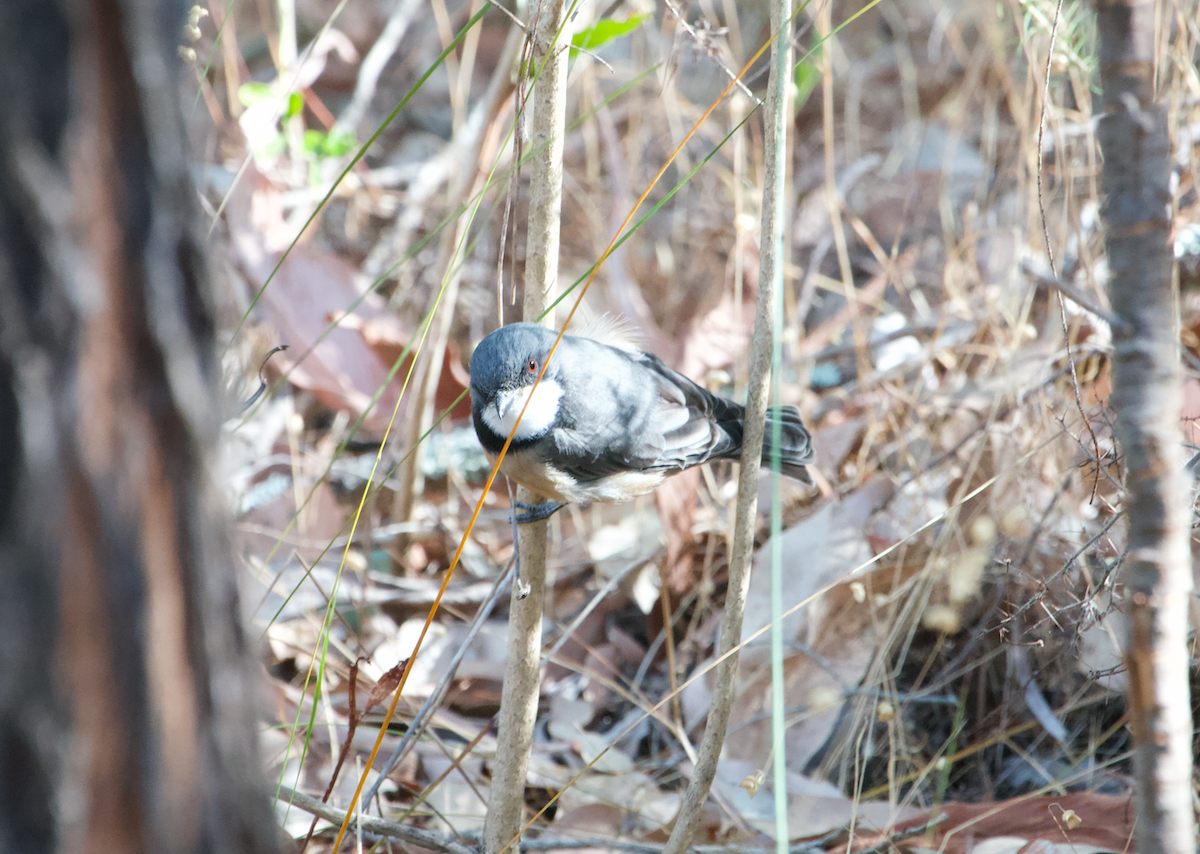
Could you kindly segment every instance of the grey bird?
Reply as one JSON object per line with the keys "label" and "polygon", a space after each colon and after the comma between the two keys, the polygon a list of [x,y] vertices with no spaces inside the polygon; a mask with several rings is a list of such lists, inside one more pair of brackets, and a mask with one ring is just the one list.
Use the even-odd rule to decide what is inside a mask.
{"label": "grey bird", "polygon": [[[668,476],[707,461],[740,457],[745,407],[711,393],[650,354],[633,348],[612,346],[590,338],[564,335],[536,389],[534,385],[558,334],[535,324],[517,323],[498,328],[479,343],[470,359],[470,384],[475,432],[493,464],[524,408],[500,472],[551,501],[536,505],[522,505],[516,521],[524,523],[546,519],[567,503],[618,502],[652,491]],[[810,436],[795,406],[770,408],[762,460],[770,461],[771,421],[781,425],[781,473],[806,483],[813,482],[805,466],[814,459]]]}

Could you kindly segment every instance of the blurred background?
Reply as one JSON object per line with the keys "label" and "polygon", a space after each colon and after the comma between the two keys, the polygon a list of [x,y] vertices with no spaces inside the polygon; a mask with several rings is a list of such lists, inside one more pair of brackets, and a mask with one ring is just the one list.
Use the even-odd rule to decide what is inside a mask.
{"label": "blurred background", "polygon": [[[770,757],[768,651],[755,639],[743,651],[739,695],[706,821],[707,841],[752,845],[774,830],[773,805],[753,781],[773,761],[787,762],[792,837],[870,848],[878,830],[952,803],[981,804],[1029,795],[1027,841],[1072,811],[1093,816],[1072,840],[1120,850],[1131,826],[1123,663],[1121,463],[1113,442],[1096,118],[1101,115],[1093,12],[1075,1],[902,0],[875,5],[807,3],[796,14],[783,399],[799,406],[814,435],[816,487],[761,481],[761,543],[771,502],[783,504],[786,609],[807,602],[786,620],[787,757]],[[527,9],[476,0],[262,0],[196,8],[181,40],[196,170],[219,292],[230,413],[254,395],[263,358],[269,392],[226,424],[223,469],[252,629],[273,706],[262,722],[270,775],[334,804],[350,802],[383,710],[377,705],[408,655],[480,497],[488,466],[470,427],[466,364],[475,343],[501,323],[520,319],[529,141],[519,79]],[[617,317],[643,347],[716,392],[741,399],[757,289],[766,60],[748,61],[770,36],[765,3],[581,2],[572,17],[559,293],[585,277],[660,169],[666,168],[582,300],[587,313]],[[662,841],[677,810],[710,699],[702,676],[652,716],[645,713],[713,659],[735,486],[725,463],[687,472],[635,504],[567,509],[552,518],[546,662],[527,800],[536,809],[608,748],[534,825],[593,840]],[[463,556],[368,782],[373,784],[427,697],[437,707],[382,782],[368,810],[452,836],[481,827],[504,653],[512,540],[507,489],[498,480],[464,546]],[[1195,189],[1200,107],[1195,3],[1163,6],[1161,100],[1170,106],[1186,384],[1185,439],[1193,447],[1200,408],[1200,200]],[[768,574],[754,574],[744,636],[769,622]],[[281,804],[278,815],[289,835],[303,840],[312,816]],[[1010,817],[999,829],[978,822],[976,836],[1013,836]],[[579,289],[556,310],[560,326]]]}

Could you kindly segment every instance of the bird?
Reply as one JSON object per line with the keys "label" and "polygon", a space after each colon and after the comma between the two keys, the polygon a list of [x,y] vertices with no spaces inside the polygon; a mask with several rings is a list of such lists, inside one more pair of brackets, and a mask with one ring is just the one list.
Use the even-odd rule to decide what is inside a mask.
{"label": "bird", "polygon": [[[512,323],[494,330],[475,347],[469,365],[473,425],[480,442],[493,465],[515,425],[513,440],[500,469],[507,477],[549,500],[539,505],[520,504],[515,520],[523,524],[546,519],[568,503],[621,502],[652,491],[668,476],[711,460],[739,458],[744,432],[745,407],[713,393],[668,367],[655,355],[630,346],[616,346],[584,336],[565,335],[547,363],[558,332],[533,323]],[[762,459],[769,462],[772,421],[781,427],[780,456],[782,473],[805,483],[813,483],[806,467],[814,459],[811,438],[795,406],[770,407]],[[535,387],[535,381],[545,364],[545,372]]]}

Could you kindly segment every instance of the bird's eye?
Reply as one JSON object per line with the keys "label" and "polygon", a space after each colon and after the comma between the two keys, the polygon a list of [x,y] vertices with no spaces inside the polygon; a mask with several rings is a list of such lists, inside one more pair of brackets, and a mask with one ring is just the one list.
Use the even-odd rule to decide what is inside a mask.
{"label": "bird's eye", "polygon": [[531,373],[536,373],[538,369],[538,364],[535,358],[530,358],[527,364],[527,370]]}

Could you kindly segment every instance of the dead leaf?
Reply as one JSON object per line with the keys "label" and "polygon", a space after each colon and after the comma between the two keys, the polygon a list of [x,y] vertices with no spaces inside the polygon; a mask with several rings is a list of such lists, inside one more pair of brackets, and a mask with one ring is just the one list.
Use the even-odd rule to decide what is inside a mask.
{"label": "dead leaf", "polygon": [[[1132,839],[1136,815],[1129,795],[1109,795],[1087,792],[1078,792],[1060,796],[1021,797],[1002,802],[978,804],[948,803],[936,810],[949,816],[931,834],[899,843],[901,851],[932,849],[949,854],[978,854],[982,851],[1028,854],[1050,852],[1056,854],[1134,850]],[[891,830],[880,834],[856,836],[850,851],[864,851],[878,844]],[[896,830],[920,826],[930,820],[931,814],[897,825]],[[1069,830],[1063,816],[1067,810],[1072,810],[1081,822],[1075,830]]]}
{"label": "dead leaf", "polygon": [[[817,837],[854,822],[856,827],[880,829],[891,827],[898,821],[910,821],[923,813],[919,809],[894,805],[883,802],[855,802],[833,784],[789,771],[786,776],[788,792],[788,830],[790,841]],[[737,775],[742,774],[742,781],[757,768],[749,762],[721,761],[714,784],[727,797],[747,823],[769,837],[775,837],[774,799],[770,792],[770,774],[766,789],[753,798],[740,785]]]}
{"label": "dead leaf", "polygon": [[[285,355],[292,360],[287,375],[293,384],[309,390],[328,407],[362,415],[375,393],[385,383],[388,367],[356,331],[337,327],[322,338],[333,317],[340,317],[363,296],[367,283],[356,270],[336,256],[312,244],[297,242],[280,264],[279,260],[294,238],[294,229],[283,216],[280,190],[251,166],[233,191],[228,207],[230,241],[237,263],[245,275],[251,298],[262,291],[256,308],[279,333],[279,341],[291,347]],[[366,418],[366,429],[381,433],[399,397],[399,384],[392,383]],[[352,316],[364,321],[385,317],[383,301],[372,294],[359,301]]]}
{"label": "dead leaf", "polygon": [[[398,361],[413,339],[413,331],[395,317],[386,314],[365,321],[354,314],[340,319],[340,327],[356,330],[389,369]],[[470,377],[463,364],[462,353],[457,343],[450,339],[442,360],[442,370],[435,395],[435,406],[438,414],[449,408],[458,401],[450,417],[464,420],[470,416],[471,406],[469,397],[458,400],[461,393],[469,387]],[[410,352],[394,375],[402,382],[408,371],[413,357]]]}

